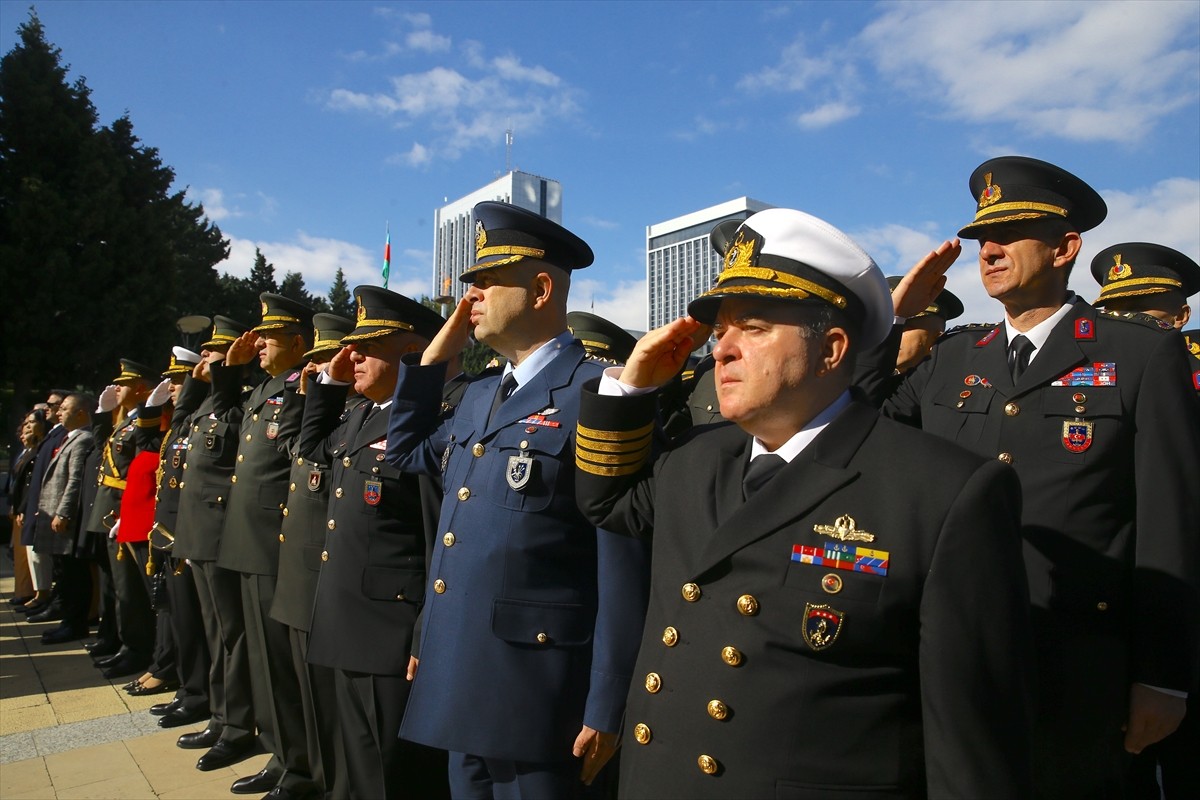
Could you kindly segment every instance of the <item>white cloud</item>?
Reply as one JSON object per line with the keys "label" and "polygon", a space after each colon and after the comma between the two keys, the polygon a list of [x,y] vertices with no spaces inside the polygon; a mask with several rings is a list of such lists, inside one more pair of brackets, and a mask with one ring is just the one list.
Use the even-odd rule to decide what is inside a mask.
{"label": "white cloud", "polygon": [[584,279],[574,278],[572,282],[567,309],[574,311],[587,311],[598,315],[626,329],[638,331],[645,331],[647,308],[647,284],[645,280],[622,281],[615,285],[594,279]]}
{"label": "white cloud", "polygon": [[222,190],[214,188],[192,190],[190,186],[186,192],[188,201],[194,203],[198,202],[203,206],[205,213],[209,220],[217,222],[233,217],[243,216],[240,211],[228,207]]}
{"label": "white cloud", "polygon": [[408,48],[429,53],[442,52],[449,50],[451,46],[451,37],[436,34],[429,30],[411,31],[404,40]]}
{"label": "white cloud", "polygon": [[620,227],[619,223],[615,221],[589,215],[583,217],[583,222],[587,225],[605,230],[614,230]]}
{"label": "white cloud", "polygon": [[423,141],[408,152],[392,156],[388,163],[423,168],[436,159],[457,159],[464,152],[496,143],[509,127],[527,136],[536,134],[558,120],[577,116],[579,92],[543,66],[523,64],[519,57],[509,54],[487,60],[481,43],[468,41],[460,48],[464,62],[460,67],[440,65],[421,72],[411,72],[389,77],[389,90],[370,93],[342,87],[328,93],[326,107],[339,111],[377,114],[395,120],[399,126],[414,127]]}
{"label": "white cloud", "polygon": [[991,125],[1000,122],[1018,125],[1026,132],[1075,140],[1131,142],[1139,140],[1166,114],[1195,102],[1200,91],[1200,51],[1196,46],[1197,16],[1194,3],[1061,3],[960,2],[884,4],[884,12],[857,37],[883,78],[944,109],[955,118]]}
{"label": "white cloud", "polygon": [[214,222],[220,222],[228,219],[254,217],[264,219],[272,218],[278,207],[278,200],[260,191],[256,192],[251,196],[239,193],[229,197],[221,188],[196,188],[188,187],[186,191],[187,200],[191,203],[201,203],[208,219]]}
{"label": "white cloud", "polygon": [[808,130],[821,129],[858,115],[861,110],[858,106],[839,101],[823,104],[809,111],[798,114],[795,118],[796,123],[802,128]]}

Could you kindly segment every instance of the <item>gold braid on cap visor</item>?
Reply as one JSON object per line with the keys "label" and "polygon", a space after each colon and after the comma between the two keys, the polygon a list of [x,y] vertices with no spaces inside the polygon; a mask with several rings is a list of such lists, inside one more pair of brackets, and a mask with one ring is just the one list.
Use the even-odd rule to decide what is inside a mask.
{"label": "gold braid on cap visor", "polygon": [[975,215],[975,220],[979,221],[982,216],[1012,211],[1038,211],[1052,214],[1066,218],[1068,214],[1067,209],[1057,206],[1042,203],[1018,201],[1014,202],[996,204],[980,208]]}
{"label": "gold braid on cap visor", "polygon": [[[847,308],[847,301],[845,297],[823,286],[790,274],[780,273],[773,269],[756,267],[732,267],[720,273],[716,287],[705,294],[724,293],[749,293],[764,294],[801,299],[812,296],[822,299],[840,309]],[[774,287],[753,286],[723,287],[724,282],[739,278],[743,278],[780,283],[792,288],[787,289]]]}

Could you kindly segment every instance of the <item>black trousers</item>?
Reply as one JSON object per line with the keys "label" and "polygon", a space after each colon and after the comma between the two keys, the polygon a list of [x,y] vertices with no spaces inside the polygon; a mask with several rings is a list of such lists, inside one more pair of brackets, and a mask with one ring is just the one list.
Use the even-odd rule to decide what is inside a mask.
{"label": "black trousers", "polygon": [[54,555],[55,571],[58,575],[57,592],[63,616],[62,627],[68,627],[78,631],[86,631],[88,627],[88,617],[92,595],[92,576],[89,562],[71,555]]}
{"label": "black trousers", "polygon": [[156,621],[151,610],[144,569],[149,545],[145,541],[120,544],[114,540],[109,540],[108,551],[116,602],[116,614],[118,634],[123,645],[129,652],[149,662],[153,655],[156,632]]}
{"label": "black trousers", "polygon": [[310,767],[314,782],[323,788],[325,796],[333,798],[350,797],[345,756],[338,717],[334,669],[307,663],[309,631],[288,627],[294,669],[298,677]]}
{"label": "black trousers", "polygon": [[188,711],[210,707],[208,686],[211,664],[196,584],[191,574],[192,570],[185,562],[172,559],[166,566],[167,608],[159,611],[160,616],[166,615],[175,641],[176,671],[181,685],[177,697]]}
{"label": "black trousers", "polygon": [[209,688],[210,706],[214,723],[223,726],[222,740],[239,744],[255,736],[256,729],[242,608],[240,580],[237,573],[217,567],[214,562],[192,560],[192,566],[212,663]]}

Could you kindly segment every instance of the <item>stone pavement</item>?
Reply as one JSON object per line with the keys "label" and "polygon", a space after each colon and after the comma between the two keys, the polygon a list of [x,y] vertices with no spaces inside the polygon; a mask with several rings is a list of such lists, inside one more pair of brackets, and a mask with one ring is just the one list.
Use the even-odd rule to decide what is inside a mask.
{"label": "stone pavement", "polygon": [[179,749],[174,743],[180,734],[204,729],[204,723],[162,731],[147,709],[155,703],[170,701],[171,694],[132,698],[120,688],[135,676],[112,681],[104,680],[79,642],[42,646],[39,635],[58,623],[30,624],[8,604],[14,587],[9,562],[0,581],[0,799],[15,800],[30,798],[81,798],[201,800],[207,798],[235,798],[228,790],[234,779],[259,772],[269,758],[261,753],[228,768],[206,772],[197,771],[194,764],[203,751]]}

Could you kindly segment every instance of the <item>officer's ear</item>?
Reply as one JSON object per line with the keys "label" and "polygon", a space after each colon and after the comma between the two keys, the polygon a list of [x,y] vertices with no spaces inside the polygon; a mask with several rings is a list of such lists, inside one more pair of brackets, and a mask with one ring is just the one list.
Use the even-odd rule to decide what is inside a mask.
{"label": "officer's ear", "polygon": [[554,294],[555,287],[553,277],[546,272],[539,272],[535,277],[533,283],[533,308],[540,308],[549,303]]}
{"label": "officer's ear", "polygon": [[1175,316],[1174,325],[1176,329],[1183,329],[1191,318],[1191,311],[1190,306],[1185,302]]}

